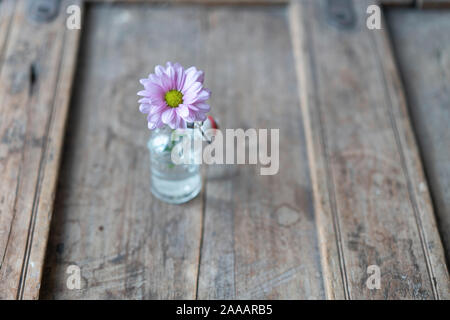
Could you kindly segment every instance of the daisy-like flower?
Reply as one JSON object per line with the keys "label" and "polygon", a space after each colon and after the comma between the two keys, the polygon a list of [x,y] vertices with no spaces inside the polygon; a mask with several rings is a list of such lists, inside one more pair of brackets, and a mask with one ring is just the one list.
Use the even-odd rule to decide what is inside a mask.
{"label": "daisy-like flower", "polygon": [[173,129],[182,128],[186,128],[187,122],[204,121],[206,118],[206,113],[210,110],[210,106],[206,102],[210,96],[210,91],[203,86],[204,76],[203,71],[197,70],[194,66],[185,70],[179,63],[173,64],[167,61],[166,68],[159,65],[155,67],[155,73],[149,75],[148,79],[141,79],[140,83],[144,86],[144,90],[138,92],[137,95],[144,97],[139,100],[140,105],[139,109],[141,113],[148,114],[148,128],[151,130],[162,127],[165,123]]}

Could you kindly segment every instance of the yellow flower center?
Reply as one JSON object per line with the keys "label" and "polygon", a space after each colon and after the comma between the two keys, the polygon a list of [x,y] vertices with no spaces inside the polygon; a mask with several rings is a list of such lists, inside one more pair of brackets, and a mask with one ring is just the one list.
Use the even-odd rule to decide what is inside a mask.
{"label": "yellow flower center", "polygon": [[183,95],[180,91],[176,90],[169,90],[165,95],[165,100],[168,106],[175,108],[179,106],[179,104],[182,104],[183,102]]}

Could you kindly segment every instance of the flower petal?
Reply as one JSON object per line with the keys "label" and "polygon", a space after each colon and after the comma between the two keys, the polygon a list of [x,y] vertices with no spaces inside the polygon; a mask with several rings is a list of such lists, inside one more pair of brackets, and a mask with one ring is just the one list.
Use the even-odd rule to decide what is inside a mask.
{"label": "flower petal", "polygon": [[149,78],[149,81],[157,85],[161,86],[161,82],[159,76],[158,76],[154,74],[150,74],[148,80]]}
{"label": "flower petal", "polygon": [[174,68],[176,72],[176,89],[180,91],[182,90],[186,76],[185,75],[184,69],[179,63],[175,63]]}
{"label": "flower petal", "polygon": [[187,127],[186,121],[182,118],[181,117],[180,122],[178,128],[183,128],[183,129]]}
{"label": "flower petal", "polygon": [[142,104],[140,104],[139,109],[140,112],[145,114],[149,113],[150,109],[150,104],[146,103]]}
{"label": "flower petal", "polygon": [[146,103],[151,104],[151,99],[147,97],[144,97],[140,99],[139,98],[138,103]]}
{"label": "flower petal", "polygon": [[195,121],[205,121],[207,118],[206,114],[201,112],[197,113],[197,120]]}
{"label": "flower petal", "polygon": [[181,117],[180,116],[176,114],[175,117],[174,129],[179,127],[180,121],[181,121]]}
{"label": "flower petal", "polygon": [[200,111],[205,113],[210,111],[210,106],[208,104],[201,102],[197,102],[199,103],[195,103],[194,106],[197,107]]}
{"label": "flower petal", "polygon": [[157,122],[157,121],[161,120],[161,113],[149,113],[147,117],[147,121],[150,122]]}
{"label": "flower petal", "polygon": [[210,91],[206,89],[202,89],[198,94],[197,97],[194,102],[202,102],[208,100],[210,96]]}
{"label": "flower petal", "polygon": [[160,119],[158,121],[154,122],[148,122],[148,128],[151,130],[153,130],[157,128],[161,128],[164,124]]}
{"label": "flower petal", "polygon": [[147,98],[148,97],[155,99],[163,99],[163,98],[165,91],[161,86],[157,85],[152,83],[152,84],[148,86],[146,90],[147,94]]}
{"label": "flower petal", "polygon": [[173,108],[170,108],[168,109],[162,113],[162,117],[161,118],[163,122],[167,124],[171,123],[174,119],[175,115],[175,112]]}
{"label": "flower petal", "polygon": [[158,76],[160,76],[165,73],[165,71],[163,67],[159,65],[158,65],[156,66],[155,67],[155,74]]}
{"label": "flower petal", "polygon": [[194,92],[188,91],[183,97],[183,102],[186,104],[191,104],[189,105],[196,104],[199,102],[203,102],[209,99],[210,95],[210,91],[208,89],[204,88],[201,91],[196,94],[192,93]]}
{"label": "flower petal", "polygon": [[182,104],[180,104],[176,109],[177,114],[182,117],[186,119],[189,115],[190,110],[189,109],[188,105]]}
{"label": "flower petal", "polygon": [[198,82],[203,83],[203,72],[201,71],[196,71],[198,70],[194,67],[188,68],[185,72],[186,77],[184,85],[182,90],[187,90],[194,82]]}
{"label": "flower petal", "polygon": [[176,74],[174,69],[171,65],[167,67],[166,72],[167,75],[170,80],[172,89],[173,88],[176,88]]}
{"label": "flower petal", "polygon": [[169,77],[168,77],[165,73],[160,76],[161,83],[164,90],[166,92],[171,90],[174,89],[174,85]]}
{"label": "flower petal", "polygon": [[187,105],[183,104],[185,105],[181,105],[175,110],[177,110],[177,114],[181,117],[187,122],[202,121],[205,117],[204,113],[193,105]]}
{"label": "flower petal", "polygon": [[203,84],[204,80],[204,73],[203,71],[199,71],[200,73],[199,77],[198,75],[197,81]]}
{"label": "flower petal", "polygon": [[164,111],[168,108],[164,105],[152,105],[149,111],[149,114],[153,114],[158,113],[161,115],[163,111]]}
{"label": "flower petal", "polygon": [[195,82],[188,88],[184,88],[182,92],[184,94],[190,93],[191,94],[196,94],[203,88],[203,84],[199,82]]}

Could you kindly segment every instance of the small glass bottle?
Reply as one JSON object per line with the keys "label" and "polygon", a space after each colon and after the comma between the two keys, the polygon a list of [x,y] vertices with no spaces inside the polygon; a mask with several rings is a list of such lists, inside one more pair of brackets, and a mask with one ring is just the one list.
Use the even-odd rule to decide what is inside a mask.
{"label": "small glass bottle", "polygon": [[177,130],[171,129],[168,125],[153,131],[147,144],[150,155],[151,179],[151,190],[154,196],[167,203],[178,204],[184,203],[192,199],[198,195],[202,187],[202,180],[201,176],[200,165],[194,161],[194,157],[199,156],[194,152],[184,152],[180,158],[189,157],[184,159],[182,164],[175,164],[172,158],[172,150],[185,139],[190,139],[193,141],[197,134],[198,129],[192,128],[183,130],[183,134],[179,135]]}

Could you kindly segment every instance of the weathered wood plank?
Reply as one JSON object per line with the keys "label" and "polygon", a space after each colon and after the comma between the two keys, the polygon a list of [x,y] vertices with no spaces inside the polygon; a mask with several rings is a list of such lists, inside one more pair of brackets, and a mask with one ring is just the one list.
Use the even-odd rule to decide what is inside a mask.
{"label": "weathered wood plank", "polygon": [[[58,193],[56,197],[54,219],[48,248],[45,278],[41,297],[78,299],[117,298],[194,299],[196,292],[203,206],[202,195],[185,205],[167,205],[153,198],[150,192],[149,158],[146,143],[150,133],[146,126],[146,118],[138,111],[136,92],[140,90],[139,79],[148,75],[155,65],[171,61],[178,61],[186,66],[195,65],[204,70],[207,22],[204,17],[204,11],[193,7],[172,7],[148,5],[99,5],[87,6],[78,71],[70,113]],[[82,290],[68,290],[66,286],[66,271],[69,264],[81,267]],[[213,76],[206,71],[206,83]]]}
{"label": "weathered wood plank", "polygon": [[[111,4],[115,3],[140,4],[169,4],[180,5],[191,4],[214,5],[218,5],[216,6],[225,5],[270,5],[274,4],[276,5],[289,3],[290,0],[85,0],[85,1],[94,3],[107,3]],[[394,1],[403,1],[401,0],[391,0]]]}
{"label": "weathered wood plank", "polygon": [[[66,13],[65,8],[69,1],[63,1],[58,15],[50,22],[36,22],[29,15],[28,1],[17,1],[5,49],[3,62],[0,75],[0,138],[0,197],[0,297],[4,299],[37,298],[40,285],[44,256],[53,204],[53,196],[55,188],[64,127],[76,48],[77,32],[69,33],[65,26]],[[12,4],[5,2],[1,6]]]}
{"label": "weathered wood plank", "polygon": [[[207,188],[205,231],[202,271],[199,281],[198,297],[231,296],[235,293],[224,294],[226,288],[218,283],[216,295],[207,280],[224,252],[234,249],[212,234],[216,230],[225,237],[236,228],[236,274],[230,266],[220,266],[221,280],[236,279],[236,297],[324,297],[305,152],[301,152],[298,137],[303,140],[299,108],[284,107],[275,115],[260,116],[274,104],[285,106],[297,104],[295,74],[288,66],[293,63],[292,53],[283,49],[290,41],[284,8],[254,9],[187,7],[158,8],[143,6],[93,6],[87,20],[88,34],[83,44],[80,68],[84,68],[76,82],[84,84],[75,89],[73,108],[70,118],[66,153],[64,157],[61,181],[48,255],[48,270],[43,298],[151,297],[194,297],[196,293],[196,277],[200,239],[202,202],[201,198],[185,206],[168,206],[152,200],[148,191],[148,168],[145,142],[148,132],[137,125],[142,116],[131,111],[135,102],[126,97],[133,97],[138,87],[136,79],[142,70],[169,58],[188,64],[194,62],[206,71],[208,84],[214,92],[222,91],[222,95],[236,87],[225,99],[213,102],[215,114],[219,115],[225,125],[282,127],[282,147],[290,156],[282,159],[283,175],[276,179],[259,177],[254,167],[240,168],[242,176],[218,176],[211,172]],[[262,58],[269,61],[275,55],[283,61],[274,82],[255,81],[253,85],[255,91],[240,102],[249,80],[262,78],[251,73],[263,72],[257,65],[247,65],[251,61],[258,62],[256,47],[266,48],[266,37],[273,26],[282,35]],[[70,291],[65,288],[66,268],[70,264],[80,265],[84,281],[82,291]],[[163,36],[179,40],[172,42],[158,42],[162,35],[147,32],[171,17],[184,26],[173,25]],[[233,38],[243,27],[250,28],[262,27],[255,39],[246,44],[243,38]],[[224,53],[238,48],[223,41],[222,34],[242,45],[239,63],[232,62],[234,56]],[[122,49],[116,52],[107,48],[126,48],[145,35],[149,40],[140,45],[140,51]],[[282,92],[276,100],[266,93],[270,86],[279,81]],[[172,255],[183,256],[173,268],[162,267]],[[226,197],[226,190],[240,185],[243,192],[241,199],[234,199],[242,191],[236,190],[233,197]],[[260,229],[260,237],[247,238],[244,231],[253,227]],[[114,150],[100,159],[98,153],[114,141]],[[175,242],[173,234],[164,234],[170,222],[179,233]],[[106,108],[113,121],[100,119],[101,108]],[[243,104],[253,106],[255,112],[244,117]],[[221,221],[235,220],[236,224],[224,230]],[[265,192],[278,194],[260,204]],[[102,182],[102,188],[88,188],[88,184]],[[104,34],[105,30],[118,36],[110,38]],[[153,212],[151,217],[142,215],[142,211]],[[183,241],[192,244],[183,250]],[[124,65],[117,67],[117,61],[124,61]],[[186,265],[193,269],[181,272]],[[241,86],[230,85],[240,80]],[[124,24],[128,21],[139,21],[134,24]],[[106,88],[121,88],[121,92]],[[125,193],[125,185],[132,185]],[[111,199],[111,194],[122,195]],[[223,207],[229,212],[220,212]],[[110,217],[113,210],[117,215]]]}
{"label": "weathered wood plank", "polygon": [[[45,173],[39,183],[39,202],[37,205],[37,211],[33,237],[40,240],[30,242],[30,249],[26,276],[23,281],[23,290],[21,294],[21,299],[37,299],[39,296],[44,265],[44,259],[47,247],[47,242],[50,230],[50,224],[54,209],[54,203],[60,164],[61,160],[65,133],[66,121],[67,117],[76,65],[76,61],[80,34],[82,32],[75,30],[71,30],[66,32],[63,42],[64,46],[59,68],[59,73],[57,83],[55,88],[54,107],[54,114],[48,130],[49,142],[47,143],[46,156],[46,160],[43,164],[43,170]],[[79,5],[83,10],[83,1],[72,0],[66,5]],[[39,265],[35,266],[32,261],[39,261]]]}
{"label": "weathered wood plank", "polygon": [[[163,3],[186,4],[199,4],[222,5],[226,4],[229,5],[250,5],[285,4],[289,4],[291,0],[84,0],[87,2],[99,3],[102,2],[112,3],[116,2],[125,3]],[[387,6],[412,6],[414,5],[421,8],[440,7],[446,7],[450,6],[450,0],[379,0],[377,1]]]}
{"label": "weathered wood plank", "polygon": [[[365,26],[366,9],[369,1],[353,1],[356,18],[355,26],[349,29],[341,28],[327,20],[324,1],[301,0],[293,4],[293,34],[299,72],[303,112],[314,187],[316,210],[321,231],[323,259],[327,278],[327,294],[330,298],[343,284],[346,298],[395,299],[420,299],[449,298],[449,278],[424,176],[407,113],[402,87],[398,78],[385,30],[370,31]],[[369,290],[366,286],[368,265],[378,265],[381,272],[381,290]],[[341,278],[332,277],[340,273]]]}
{"label": "weathered wood plank", "polygon": [[210,84],[213,91],[213,113],[219,117],[223,128],[279,128],[280,171],[274,176],[261,176],[259,166],[245,165],[225,167],[209,167],[206,189],[204,229],[198,292],[198,299],[319,299],[325,297],[315,224],[311,185],[308,173],[308,165],[299,104],[287,11],[287,7],[254,8],[244,7],[223,7],[204,11],[208,26],[205,47],[209,53],[206,58]]}
{"label": "weathered wood plank", "polygon": [[446,249],[447,260],[450,261],[450,133],[449,129],[450,119],[450,90],[449,86],[450,78],[450,12],[440,11],[389,10],[387,16],[398,61],[407,94],[409,108],[424,162],[425,168],[434,202],[440,229]]}
{"label": "weathered wood plank", "polygon": [[[284,7],[249,8],[137,5],[93,5],[85,26],[86,33],[72,109],[48,256],[43,298],[322,298],[418,298],[447,297],[448,281],[429,201],[401,90],[385,35],[372,37],[367,29],[358,29],[359,36],[332,28],[319,19],[307,31],[304,24],[312,22],[301,15],[304,9],[319,12],[316,6],[295,3],[290,11],[292,38],[298,62],[310,59],[306,38],[314,36],[317,64],[323,63],[320,77],[311,65],[297,63],[299,79],[306,84],[302,94],[306,140],[313,184],[309,181],[299,109],[277,108],[275,112],[268,105],[297,105],[295,73],[287,67],[293,64]],[[179,61],[186,65],[195,64],[206,70],[208,86],[228,99],[213,100],[214,114],[219,116],[224,127],[288,127],[289,134],[281,129],[280,176],[260,177],[256,167],[210,168],[205,194],[185,206],[169,206],[152,199],[148,190],[148,168],[145,125],[136,125],[143,117],[135,111],[134,96],[139,87],[136,80],[154,65],[168,59]],[[382,290],[369,291],[365,286],[366,268],[373,261],[381,266]],[[67,290],[66,285],[66,267],[73,264],[80,266],[83,279],[82,290]],[[356,90],[354,82],[368,83],[375,79],[375,88],[366,88],[350,99],[340,97],[345,84]],[[269,88],[281,93],[272,97],[258,61],[268,61],[262,65],[276,64]],[[345,101],[344,120],[333,112],[331,99],[337,96],[336,105]],[[358,147],[347,152],[348,133],[344,130],[355,132]],[[325,110],[319,112],[311,102],[318,89]],[[388,60],[383,62],[368,48],[388,51]],[[324,160],[323,140],[333,148],[331,156]],[[370,65],[352,71],[354,58],[364,63],[368,60]],[[338,67],[331,66],[333,50],[340,52]],[[169,19],[177,22],[168,29],[156,28]],[[243,30],[252,35],[251,39],[235,36]],[[366,5],[357,7],[364,23]],[[343,76],[343,85],[332,87],[326,81],[340,82]],[[379,69],[383,72],[374,76],[367,73]],[[390,105],[382,99],[386,94],[392,100]],[[316,76],[320,87],[310,85]],[[367,101],[362,110],[358,101]],[[341,36],[345,44],[335,44]],[[322,131],[315,126],[325,122]],[[387,215],[398,210],[397,217]],[[321,245],[316,239],[316,226]],[[265,38],[273,32],[278,36]],[[360,80],[359,71],[366,73]],[[384,183],[391,178],[392,186]]]}
{"label": "weathered wood plank", "polygon": [[[378,0],[378,2],[384,4],[382,5],[391,6],[412,6],[415,4],[415,0]],[[374,2],[370,4],[375,4],[375,2]]]}
{"label": "weathered wood plank", "polygon": [[11,25],[11,22],[13,15],[16,3],[16,1],[12,0],[7,0],[0,3],[0,69],[3,64],[3,57],[4,51],[8,37]]}
{"label": "weathered wood plank", "polygon": [[[116,2],[125,3],[162,3],[185,4],[198,4],[221,5],[259,5],[282,4],[289,4],[291,0],[84,0],[88,2],[99,3],[103,2],[112,3]],[[382,4],[390,6],[411,6],[415,4],[415,1],[425,1],[429,3],[444,3],[450,0],[379,0]]]}
{"label": "weathered wood plank", "polygon": [[450,0],[416,0],[417,6],[417,7],[422,8],[449,8],[450,6]]}

